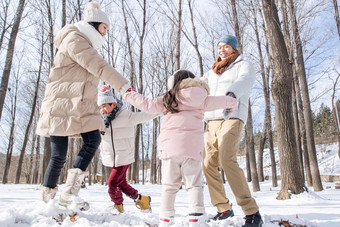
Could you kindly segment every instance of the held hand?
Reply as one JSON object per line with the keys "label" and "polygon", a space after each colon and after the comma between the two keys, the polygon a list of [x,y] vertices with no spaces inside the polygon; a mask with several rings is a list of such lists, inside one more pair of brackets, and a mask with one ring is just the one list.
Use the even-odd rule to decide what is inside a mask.
{"label": "held hand", "polygon": [[235,109],[237,105],[237,99],[233,97],[228,95],[228,108],[224,109],[223,114],[225,120],[228,120],[230,117],[232,113]]}
{"label": "held hand", "polygon": [[129,88],[126,92],[133,92],[131,91],[135,92],[137,91],[133,88]]}

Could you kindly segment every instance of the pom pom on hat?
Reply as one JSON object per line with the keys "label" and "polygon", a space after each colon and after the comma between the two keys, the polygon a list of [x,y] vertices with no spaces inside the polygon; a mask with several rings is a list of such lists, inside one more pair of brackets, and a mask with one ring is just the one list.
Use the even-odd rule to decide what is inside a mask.
{"label": "pom pom on hat", "polygon": [[98,94],[98,98],[97,102],[98,106],[100,106],[106,103],[112,103],[117,102],[109,85],[104,85],[103,86],[102,85]]}
{"label": "pom pom on hat", "polygon": [[222,36],[224,37],[220,38],[217,44],[219,44],[221,42],[225,43],[229,45],[235,50],[237,50],[238,44],[237,38],[235,36],[229,35],[225,35],[227,36]]}
{"label": "pom pom on hat", "polygon": [[106,23],[104,24],[110,25],[110,21],[109,21],[108,17],[105,12],[103,12],[100,8],[100,4],[97,2],[89,2],[87,5],[87,7],[84,12],[84,21],[89,22],[95,22]]}

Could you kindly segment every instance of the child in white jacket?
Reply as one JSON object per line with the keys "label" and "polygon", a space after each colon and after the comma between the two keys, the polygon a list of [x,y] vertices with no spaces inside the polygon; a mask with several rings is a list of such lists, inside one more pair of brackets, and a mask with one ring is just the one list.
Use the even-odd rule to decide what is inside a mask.
{"label": "child in white jacket", "polygon": [[104,166],[112,167],[112,169],[108,182],[109,189],[108,190],[109,195],[114,203],[114,208],[120,213],[124,213],[123,200],[123,193],[135,201],[136,207],[142,210],[151,211],[151,197],[142,195],[127,182],[126,177],[126,173],[131,163],[135,162],[134,154],[135,150],[135,145],[134,137],[135,131],[134,126],[154,118],[158,116],[158,114],[149,114],[141,112],[133,112],[126,108],[121,101],[115,99],[110,87],[106,85],[103,85],[98,94],[98,105],[107,130],[102,133],[102,141],[100,145],[100,153],[102,160]]}

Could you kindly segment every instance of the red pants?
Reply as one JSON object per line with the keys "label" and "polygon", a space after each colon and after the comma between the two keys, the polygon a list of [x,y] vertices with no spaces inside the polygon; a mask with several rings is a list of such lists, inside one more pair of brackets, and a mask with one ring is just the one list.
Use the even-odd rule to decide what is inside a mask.
{"label": "red pants", "polygon": [[122,192],[129,197],[135,200],[138,196],[138,191],[132,187],[127,183],[126,176],[127,169],[128,169],[130,165],[124,165],[126,166],[114,167],[113,167],[108,181],[108,185],[109,187],[108,192],[110,196],[112,201],[117,205],[122,204],[124,199],[123,198]]}

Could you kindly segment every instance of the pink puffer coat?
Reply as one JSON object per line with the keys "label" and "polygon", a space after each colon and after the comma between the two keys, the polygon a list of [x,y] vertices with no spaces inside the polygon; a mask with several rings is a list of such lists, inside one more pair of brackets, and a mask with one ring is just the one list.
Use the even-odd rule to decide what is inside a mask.
{"label": "pink puffer coat", "polygon": [[134,92],[128,92],[123,95],[127,102],[144,112],[153,113],[165,113],[161,123],[160,134],[158,138],[158,143],[160,154],[160,159],[166,159],[177,156],[192,158],[201,162],[204,144],[204,135],[203,122],[204,112],[218,109],[222,112],[226,108],[230,108],[235,107],[237,100],[229,96],[208,96],[208,85],[203,81],[197,78],[193,79],[189,78],[182,81],[180,85],[181,89],[177,95],[179,103],[178,108],[181,112],[177,113],[171,113],[167,112],[163,104],[163,95],[156,98],[144,98],[141,94]]}

